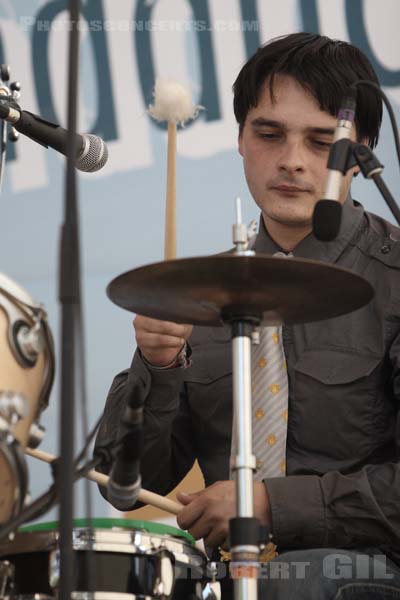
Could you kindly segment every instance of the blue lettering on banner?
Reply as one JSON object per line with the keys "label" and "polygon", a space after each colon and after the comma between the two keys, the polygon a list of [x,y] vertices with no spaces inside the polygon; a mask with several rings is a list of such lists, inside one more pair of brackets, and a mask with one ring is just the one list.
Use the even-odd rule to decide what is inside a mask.
{"label": "blue lettering on banner", "polygon": [[302,30],[306,32],[320,34],[320,28],[316,0],[300,0],[300,11],[303,25]]}
{"label": "blue lettering on banner", "polygon": [[[60,13],[66,9],[66,0],[52,0],[41,8],[37,15],[33,31],[32,45],[33,67],[37,99],[41,115],[53,122],[58,122],[52,96],[49,69],[49,37],[51,30],[51,24]],[[89,32],[93,50],[96,76],[98,111],[96,121],[90,132],[100,136],[107,141],[117,139],[116,121],[110,68],[106,36],[102,27],[96,29],[89,27]],[[88,23],[97,18],[104,22],[103,7],[102,2],[98,0],[89,0],[82,8],[82,15]],[[41,28],[37,23],[48,23],[49,27]]]}
{"label": "blue lettering on banner", "polygon": [[392,70],[385,67],[375,55],[368,38],[364,13],[364,6],[362,0],[346,0],[346,17],[350,40],[351,43],[359,48],[367,55],[373,66],[376,72],[381,85],[393,87],[400,85],[400,70]]}
{"label": "blue lettering on banner", "polygon": [[[258,27],[257,29],[244,27],[243,29],[246,54],[247,58],[250,58],[257,50],[260,47],[261,43]],[[258,13],[256,5],[256,0],[240,0],[240,4],[242,23],[253,23],[258,22]]]}
{"label": "blue lettering on banner", "polygon": [[[215,121],[221,118],[216,75],[214,54],[212,40],[208,1],[202,0],[189,0],[193,13],[194,22],[205,26],[194,28],[197,38],[200,63],[201,93],[198,103],[206,108],[203,117],[206,121]],[[156,77],[153,58],[149,28],[143,27],[134,31],[134,38],[138,70],[144,105],[147,107],[153,100],[153,90]],[[135,23],[143,23],[150,22],[153,6],[149,6],[147,0],[139,0],[137,4],[134,19]],[[152,119],[152,124],[164,130],[167,126],[165,122],[160,123]],[[194,121],[190,121],[184,125],[187,128],[193,125]]]}

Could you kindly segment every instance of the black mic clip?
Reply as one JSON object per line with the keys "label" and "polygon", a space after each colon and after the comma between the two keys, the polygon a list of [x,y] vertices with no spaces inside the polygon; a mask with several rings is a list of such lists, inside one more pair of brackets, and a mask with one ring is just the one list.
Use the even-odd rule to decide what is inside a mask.
{"label": "black mic clip", "polygon": [[357,163],[353,151],[356,144],[351,139],[343,138],[333,143],[331,147],[327,164],[328,169],[341,171],[344,176],[350,168],[355,167]]}
{"label": "black mic clip", "polygon": [[358,143],[354,143],[352,149],[353,157],[356,163],[360,168],[361,171],[365,178],[369,179],[382,172],[384,167],[380,162],[370,147],[364,144]]}

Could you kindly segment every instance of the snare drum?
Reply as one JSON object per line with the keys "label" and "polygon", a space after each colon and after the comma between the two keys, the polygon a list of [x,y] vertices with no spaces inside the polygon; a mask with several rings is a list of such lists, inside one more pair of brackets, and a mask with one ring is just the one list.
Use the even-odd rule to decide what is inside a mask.
{"label": "snare drum", "polygon": [[[74,564],[73,600],[86,600],[93,598],[100,600],[145,600],[171,598],[181,600],[218,599],[219,584],[209,581],[206,556],[195,547],[193,538],[185,532],[163,524],[125,519],[94,519],[93,529],[89,529],[85,520],[79,519],[74,522],[73,536]],[[59,555],[57,522],[23,528],[12,541],[0,546],[0,564],[12,571],[7,582],[2,583],[9,600],[30,600],[46,598],[56,598],[59,584]],[[89,559],[93,567],[93,593],[89,594],[88,567]]]}
{"label": "snare drum", "polygon": [[13,516],[20,512],[25,498],[28,479],[24,454],[25,447],[37,447],[43,436],[39,421],[41,413],[47,406],[54,376],[54,350],[52,336],[48,326],[46,314],[42,306],[34,302],[27,292],[4,274],[0,273],[0,523],[6,522]]}

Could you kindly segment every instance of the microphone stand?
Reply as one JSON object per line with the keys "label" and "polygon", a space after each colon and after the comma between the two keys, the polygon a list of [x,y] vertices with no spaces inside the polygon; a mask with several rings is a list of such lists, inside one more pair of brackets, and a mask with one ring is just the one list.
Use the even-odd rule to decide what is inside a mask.
{"label": "microphone stand", "polygon": [[80,282],[79,237],[76,189],[75,156],[75,137],[77,117],[77,104],[79,37],[78,25],[80,13],[80,0],[70,0],[69,4],[70,24],[68,79],[68,118],[67,163],[65,186],[65,210],[60,243],[59,288],[59,301],[61,305],[61,372],[60,451],[59,491],[60,497],[60,600],[70,600],[74,585],[72,533],[73,525],[74,497],[73,487],[74,481],[75,372],[75,339],[76,315],[80,308]]}
{"label": "microphone stand", "polygon": [[128,381],[128,386],[125,409],[121,419],[118,436],[117,449],[114,458],[107,489],[107,495],[108,501],[121,511],[131,510],[137,500],[141,487],[140,464],[143,448],[143,416],[145,395],[144,390],[137,380]]}
{"label": "microphone stand", "polygon": [[358,143],[354,143],[352,146],[352,153],[365,178],[373,180],[387,204],[399,226],[400,226],[400,210],[394,198],[381,176],[384,166],[379,161],[371,149],[366,145]]}
{"label": "microphone stand", "polygon": [[[20,96],[21,85],[19,82],[15,81],[10,84],[8,83],[10,79],[10,67],[5,64],[0,64],[0,105],[3,100],[7,100],[12,104],[18,100]],[[7,124],[2,118],[0,126],[0,195],[2,190],[6,160],[7,142],[7,135],[8,129]],[[19,135],[13,127],[11,127],[9,133],[8,138],[10,142],[14,142],[18,141]]]}

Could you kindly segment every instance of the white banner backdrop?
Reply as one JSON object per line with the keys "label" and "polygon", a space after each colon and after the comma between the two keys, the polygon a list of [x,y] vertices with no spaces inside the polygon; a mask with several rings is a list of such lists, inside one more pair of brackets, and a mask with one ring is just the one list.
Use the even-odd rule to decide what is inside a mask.
{"label": "white banner backdrop", "polygon": [[[166,156],[166,133],[146,115],[155,76],[172,77],[191,86],[195,102],[205,106],[199,118],[178,133],[178,255],[185,256],[214,253],[230,247],[235,195],[242,196],[246,221],[258,216],[246,186],[237,149],[237,127],[233,116],[231,87],[239,68],[258,46],[274,36],[301,30],[313,31],[351,41],[367,52],[377,70],[382,84],[397,112],[400,100],[400,48],[398,30],[400,7],[398,0],[282,0],[278,3],[261,0],[117,0],[87,0],[83,5],[79,107],[79,130],[96,132],[107,140],[110,157],[105,169],[95,174],[79,174],[79,197],[88,392],[91,425],[99,418],[113,374],[129,365],[134,349],[132,316],[111,304],[104,292],[109,281],[122,271],[162,259]],[[46,305],[55,339],[59,366],[59,311],[57,300],[58,247],[63,206],[64,159],[60,156],[22,137],[9,153],[1,199],[0,269]],[[44,1],[0,0],[0,60],[11,65],[12,78],[22,83],[21,107],[65,125],[68,24],[65,2],[58,0]],[[385,165],[384,178],[395,196],[398,188],[398,166],[387,116],[376,153]],[[41,447],[57,455],[58,447],[59,382],[56,378],[49,409],[42,418],[48,432]],[[358,178],[352,192],[368,209],[393,219],[373,185]],[[29,460],[32,496],[38,495],[51,482],[48,467]],[[109,508],[93,486],[94,514],[100,516],[109,513]],[[81,447],[80,415],[77,407],[77,447]],[[80,488],[75,514],[84,515]]]}

